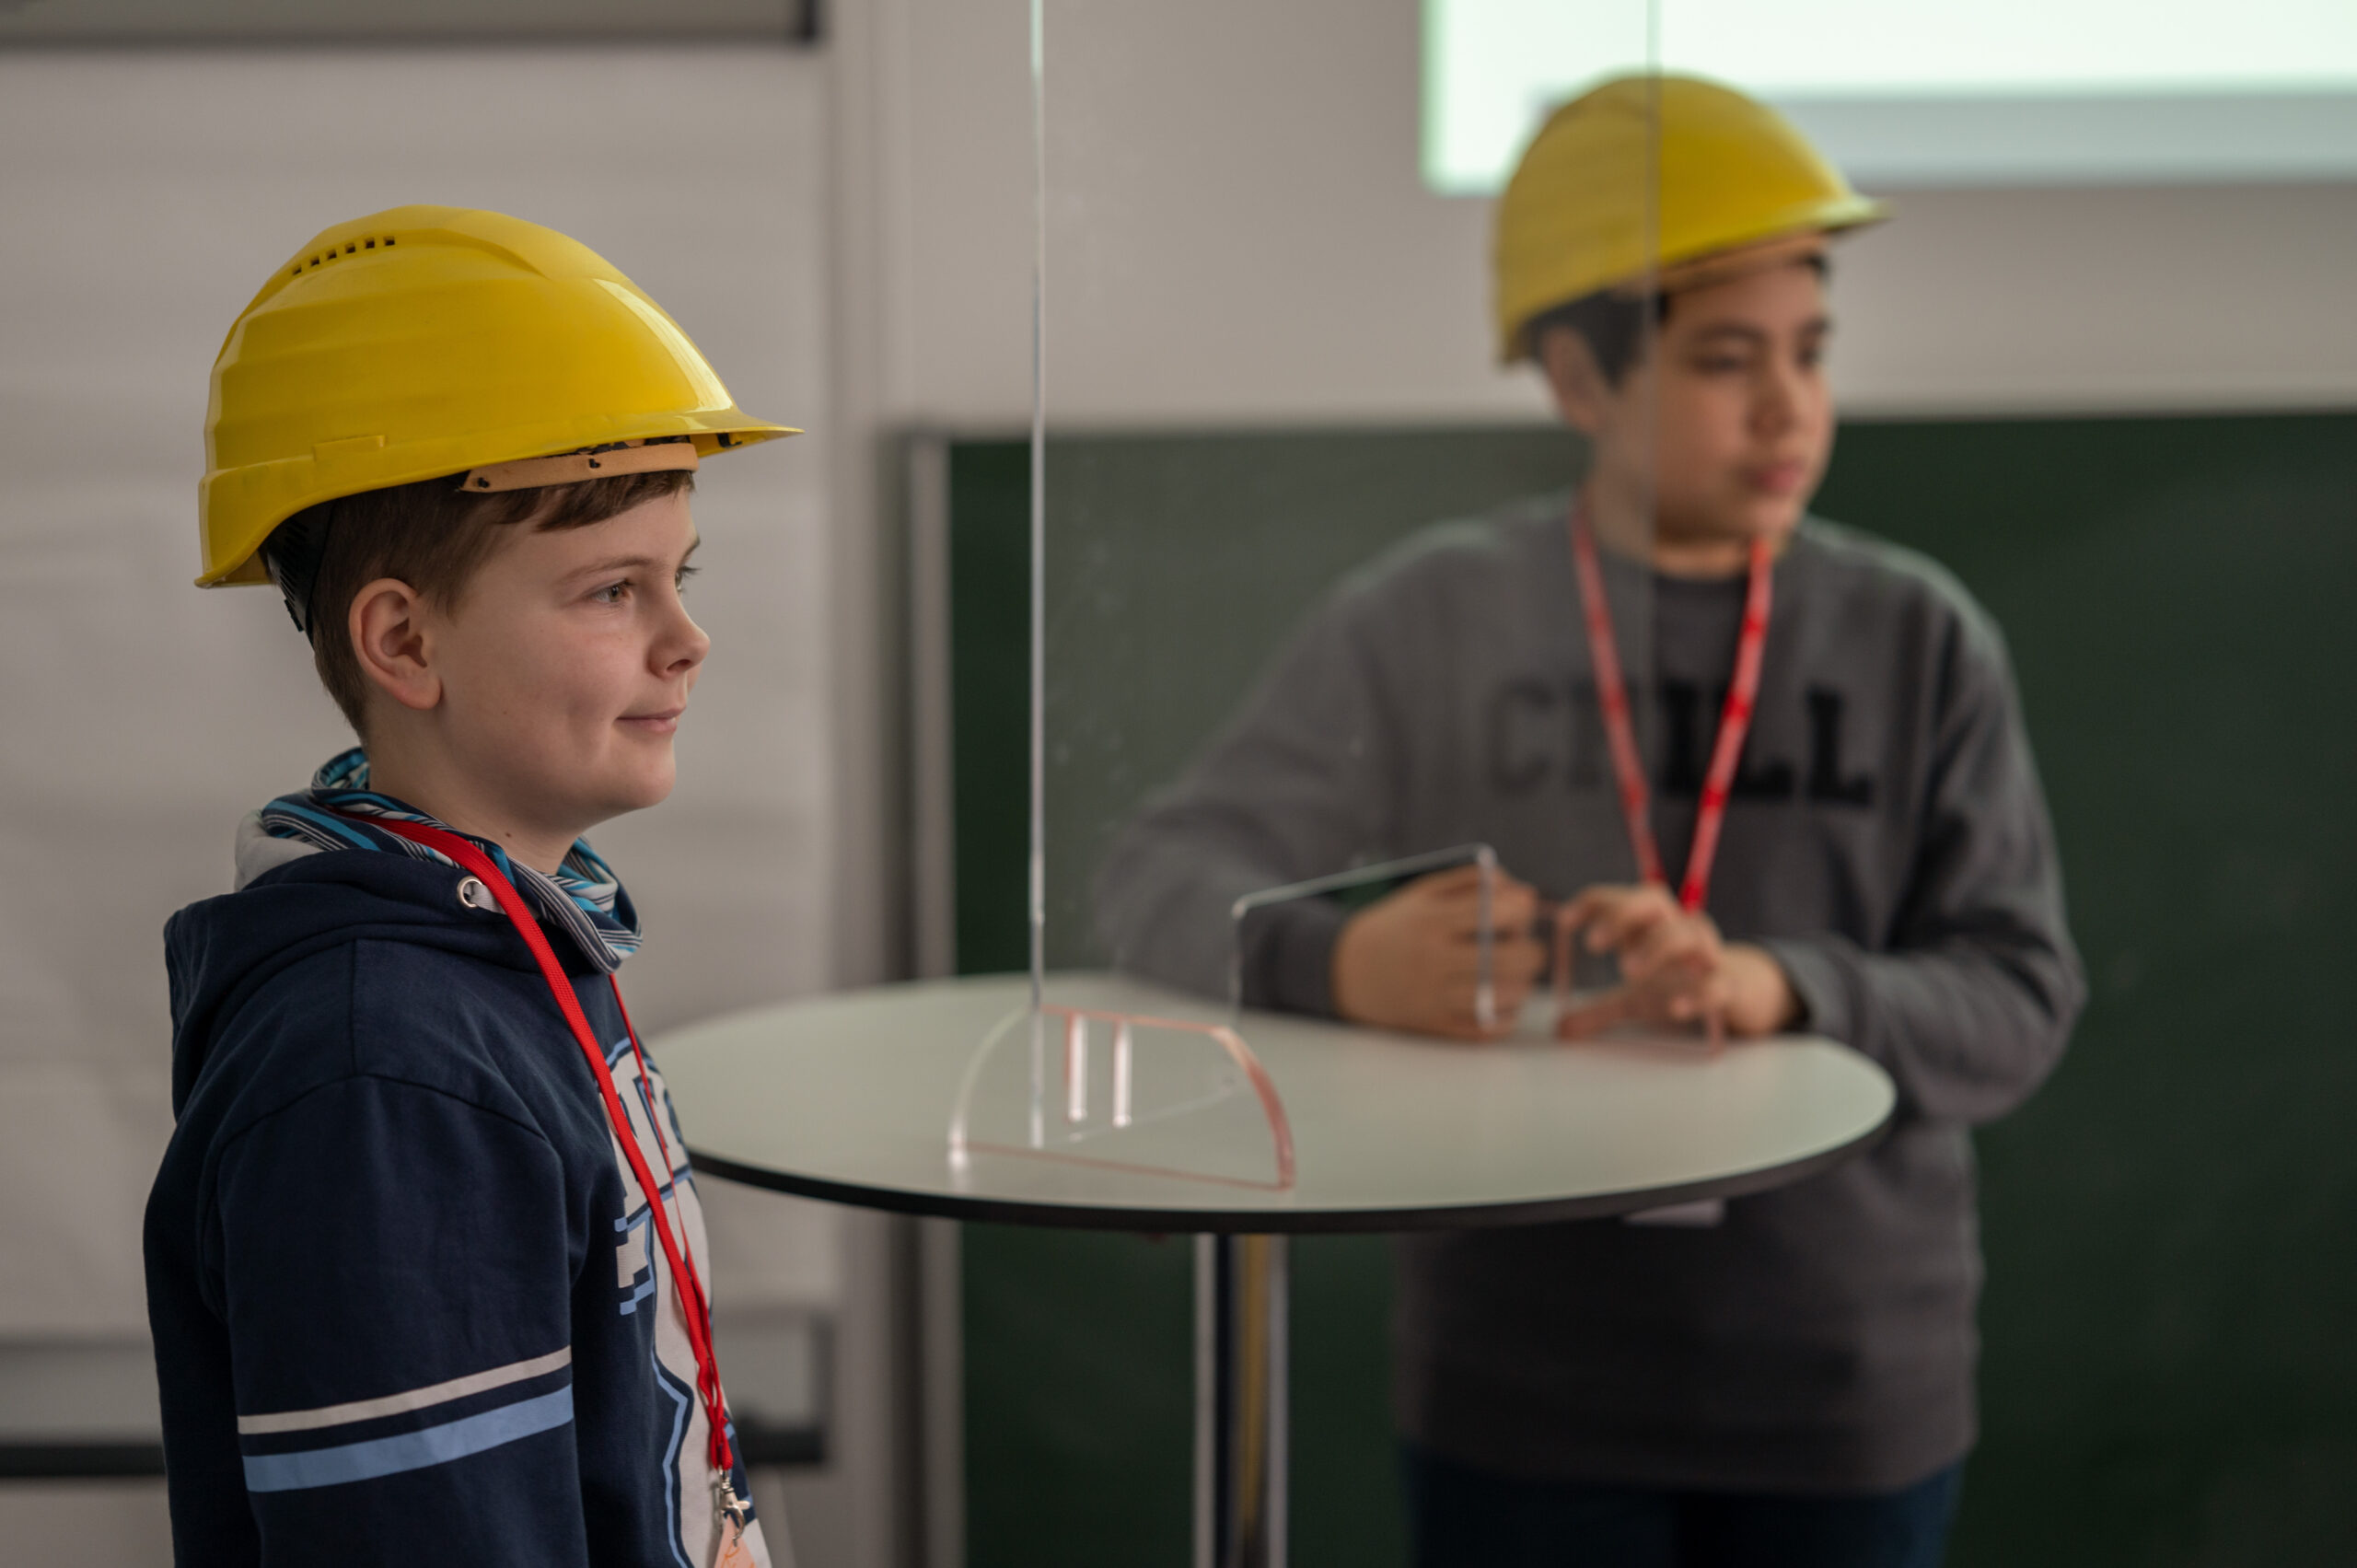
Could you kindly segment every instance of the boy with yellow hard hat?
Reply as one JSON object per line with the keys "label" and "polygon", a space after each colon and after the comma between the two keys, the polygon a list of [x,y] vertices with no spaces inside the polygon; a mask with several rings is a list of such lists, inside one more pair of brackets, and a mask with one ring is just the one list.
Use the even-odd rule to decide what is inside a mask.
{"label": "boy with yellow hard hat", "polygon": [[2049,825],[2000,633],[1957,582],[1923,558],[1805,513],[1832,446],[1825,285],[1829,238],[1881,216],[1773,110],[1715,83],[1666,75],[1610,80],[1557,110],[1531,143],[1497,211],[1498,351],[1535,364],[1591,458],[1579,489],[1423,533],[1349,580],[1311,620],[1229,729],[1117,842],[1100,878],[1100,924],[1125,966],[1215,993],[1228,972],[1228,908],[1241,893],[1479,840],[1501,857],[1492,1011],[1479,1003],[1477,873],[1432,875],[1364,907],[1300,900],[1258,913],[1241,935],[1248,1001],[1474,1040],[1504,1033],[1549,964],[1549,930],[1619,964],[1610,986],[1558,1018],[1571,1039],[1628,1020],[1749,1038],[1798,1028],[1845,1042],[1888,1070],[1899,1098],[1889,1134],[1864,1156],[1779,1190],[1620,1221],[1415,1236],[1400,1241],[1394,1386],[1417,1563],[1921,1567],[1939,1562],[1973,1427],[1974,1307],[1980,1274],[1968,1128],[2017,1106],[2054,1066],[2083,997]]}
{"label": "boy with yellow hard hat", "polygon": [[681,601],[697,540],[688,499],[701,458],[793,432],[746,414],[671,318],[610,263],[563,234],[494,213],[406,206],[329,228],[280,266],[233,325],[214,369],[200,508],[202,585],[274,583],[360,744],[246,819],[237,836],[237,891],[184,908],[168,923],[177,1125],[148,1202],[145,1244],[177,1559],[207,1563],[766,1564],[711,1343],[702,1215],[668,1097],[633,1030],[613,975],[641,940],[630,896],[580,834],[602,820],[662,801],[674,781],[672,742],[710,645]]}

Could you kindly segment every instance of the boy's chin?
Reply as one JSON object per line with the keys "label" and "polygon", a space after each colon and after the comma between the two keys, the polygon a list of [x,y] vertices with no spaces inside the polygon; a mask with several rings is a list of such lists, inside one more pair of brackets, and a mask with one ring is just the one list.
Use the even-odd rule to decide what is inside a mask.
{"label": "boy's chin", "polygon": [[1701,519],[1687,519],[1682,526],[1666,522],[1655,528],[1655,544],[1690,548],[1710,546],[1747,545],[1756,539],[1765,539],[1772,544],[1781,542],[1797,525],[1801,509],[1796,506],[1730,508]]}
{"label": "boy's chin", "polygon": [[601,821],[660,805],[672,792],[676,780],[676,770],[667,765],[659,769],[652,768],[630,770],[600,781],[603,785],[597,793],[596,805]]}
{"label": "boy's chin", "polygon": [[1748,505],[1732,507],[1713,519],[1707,534],[1716,542],[1749,544],[1755,539],[1765,539],[1772,544],[1780,542],[1795,528],[1805,507],[1798,502],[1754,503]]}

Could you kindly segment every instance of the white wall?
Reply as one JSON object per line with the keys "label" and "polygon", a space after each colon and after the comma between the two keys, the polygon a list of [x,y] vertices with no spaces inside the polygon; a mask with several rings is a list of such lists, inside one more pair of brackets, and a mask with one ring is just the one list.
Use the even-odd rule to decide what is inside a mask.
{"label": "white wall", "polygon": [[[1415,0],[1047,0],[1051,203],[1049,353],[1051,414],[1076,425],[1535,418],[1543,412],[1527,377],[1497,372],[1486,358],[1487,201],[1431,196],[1417,181],[1419,6]],[[2334,406],[2357,395],[2357,184],[2169,190],[1899,192],[1899,221],[1844,245],[1837,267],[1837,385],[1856,414]],[[880,197],[888,236],[884,402],[888,412],[955,425],[1007,426],[1028,416],[1028,146],[1024,0],[866,0],[893,42],[876,79],[894,141]]]}

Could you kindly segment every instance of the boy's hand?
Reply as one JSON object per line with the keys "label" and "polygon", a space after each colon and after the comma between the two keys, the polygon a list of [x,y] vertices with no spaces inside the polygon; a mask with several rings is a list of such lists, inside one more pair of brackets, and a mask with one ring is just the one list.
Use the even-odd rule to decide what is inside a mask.
{"label": "boy's hand", "polygon": [[1707,914],[1685,912],[1666,888],[1655,884],[1591,887],[1562,907],[1557,916],[1591,952],[1617,954],[1623,980],[1621,986],[1559,1017],[1556,1030],[1562,1039],[1585,1038],[1623,1021],[1660,1026],[1703,1024],[1740,1039],[1776,1033],[1799,1020],[1800,1004],[1781,967],[1766,951],[1748,944],[1725,944]]}
{"label": "boy's hand", "polygon": [[1465,1040],[1496,1039],[1510,1031],[1545,960],[1544,946],[1530,932],[1538,903],[1534,889],[1501,872],[1496,875],[1492,914],[1494,1020],[1487,1029],[1476,1018],[1475,995],[1479,974],[1480,869],[1469,865],[1422,877],[1353,915],[1342,928],[1332,951],[1330,991],[1337,1014],[1353,1022]]}

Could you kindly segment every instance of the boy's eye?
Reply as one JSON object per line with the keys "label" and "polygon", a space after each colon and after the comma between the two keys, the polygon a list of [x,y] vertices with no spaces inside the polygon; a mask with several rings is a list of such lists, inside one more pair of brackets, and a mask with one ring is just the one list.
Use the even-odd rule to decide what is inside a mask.
{"label": "boy's eye", "polygon": [[696,575],[701,569],[694,566],[681,566],[675,575],[675,590],[684,592],[691,579]]}
{"label": "boy's eye", "polygon": [[608,585],[593,591],[590,597],[594,602],[611,605],[622,603],[628,597],[632,585],[626,580]]}

